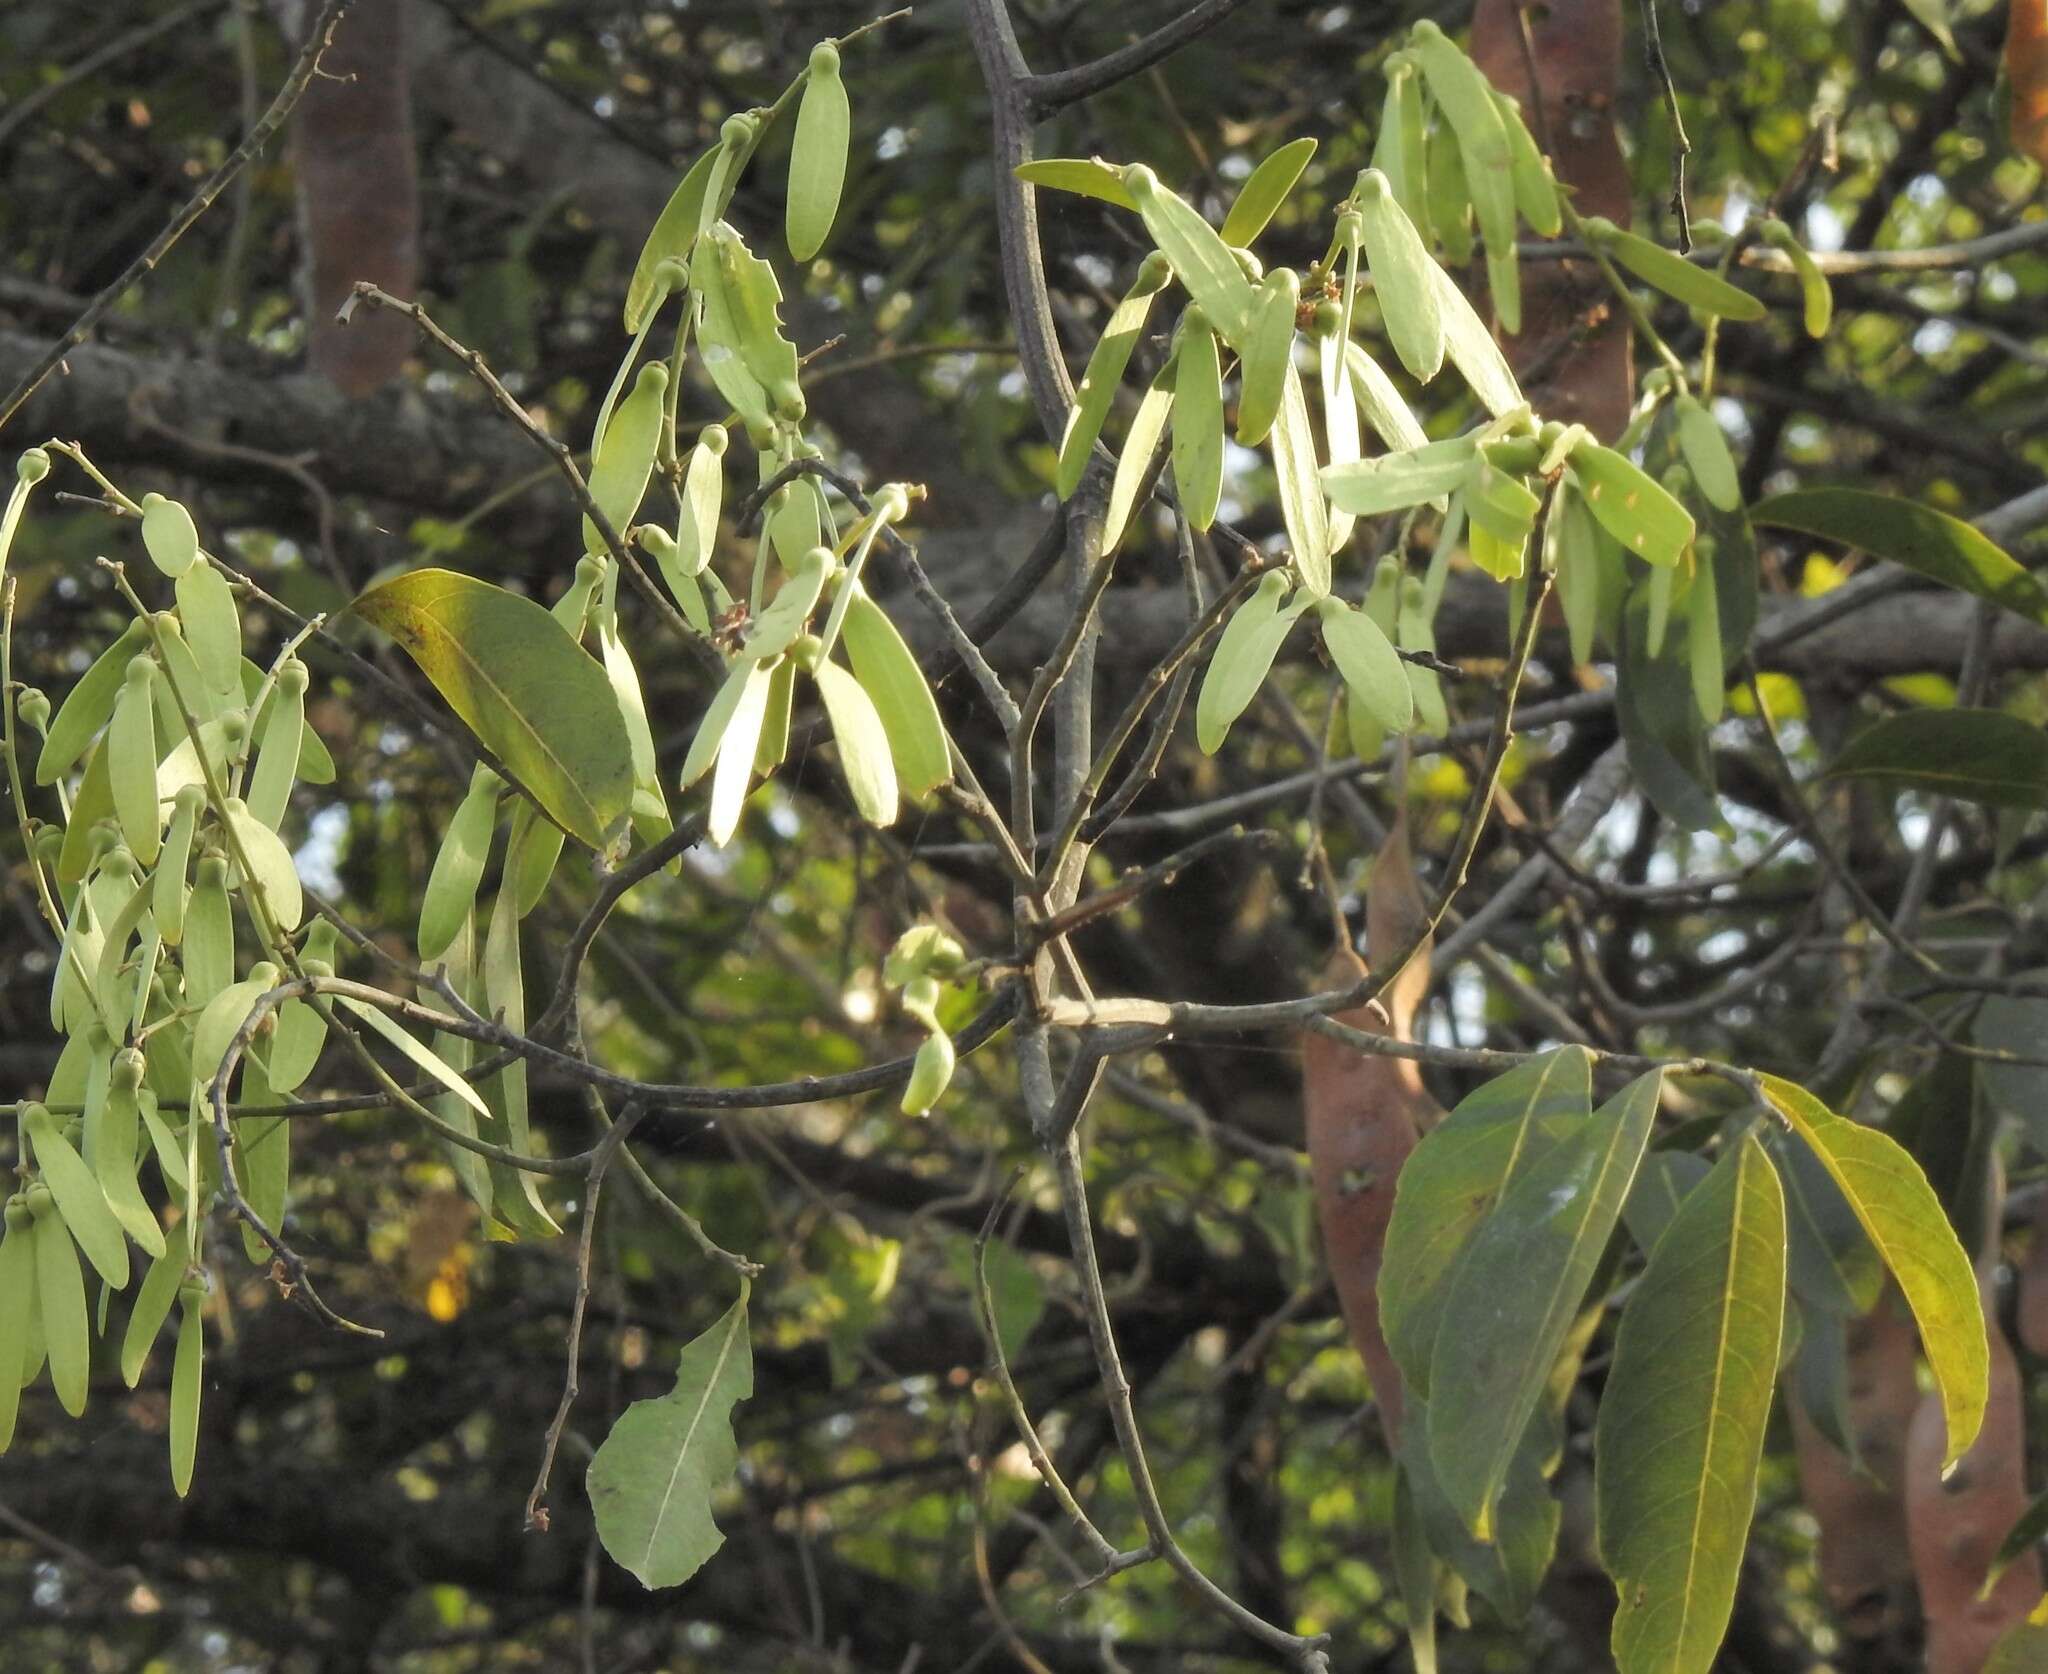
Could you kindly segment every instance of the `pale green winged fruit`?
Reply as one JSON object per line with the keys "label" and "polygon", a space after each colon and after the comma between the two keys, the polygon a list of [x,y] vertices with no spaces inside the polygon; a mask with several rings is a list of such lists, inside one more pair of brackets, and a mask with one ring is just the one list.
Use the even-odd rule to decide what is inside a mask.
{"label": "pale green winged fruit", "polygon": [[1766,244],[1784,254],[1791,263],[1801,285],[1805,328],[1809,336],[1817,339],[1826,336],[1832,318],[1833,298],[1829,281],[1813,257],[1782,220],[1774,217],[1764,220],[1761,230]]}
{"label": "pale green winged fruit", "polygon": [[34,1228],[25,1193],[17,1192],[6,1200],[4,1215],[4,1238],[0,1238],[0,1454],[11,1445],[17,1422],[19,1398],[35,1317],[37,1283],[35,1271]]}
{"label": "pale green winged fruit", "polygon": [[1300,302],[1300,276],[1288,268],[1276,268],[1260,282],[1247,335],[1241,351],[1241,382],[1235,438],[1244,446],[1256,446],[1265,441],[1278,418],[1284,398]]}
{"label": "pale green winged fruit", "polygon": [[1126,167],[1122,178],[1153,240],[1168,259],[1180,281],[1227,342],[1241,346],[1249,323],[1253,289],[1231,248],[1191,205],[1160,184],[1152,170],[1140,164]]}
{"label": "pale green winged fruit", "polygon": [[1397,356],[1411,375],[1425,382],[1435,377],[1442,364],[1446,347],[1442,297],[1433,277],[1436,267],[1382,171],[1370,169],[1361,174],[1355,188],[1367,258],[1388,334]]}
{"label": "pale green winged fruit", "polygon": [[154,863],[159,852],[161,829],[157,790],[157,753],[154,717],[155,662],[144,654],[130,660],[115,708],[107,745],[109,783],[124,837],[137,860],[146,867]]}
{"label": "pale green winged fruit", "polygon": [[[623,536],[644,496],[654,462],[663,419],[663,408],[669,373],[665,362],[651,361],[641,368],[629,395],[619,406],[595,444],[595,457],[588,486],[591,497],[617,535]],[[594,520],[583,518],[583,535],[586,553],[603,552],[606,543]]]}
{"label": "pale green winged fruit", "polygon": [[952,778],[950,751],[937,703],[912,652],[884,611],[853,581],[856,591],[843,623],[842,636],[855,674],[872,701],[886,732],[900,792],[915,801]]}
{"label": "pale green winged fruit", "polygon": [[155,492],[142,496],[141,531],[147,553],[155,566],[165,575],[174,580],[186,573],[198,559],[199,545],[197,531],[189,511],[180,503]]}
{"label": "pale green winged fruit", "polygon": [[809,261],[824,246],[838,211],[846,171],[851,109],[840,71],[840,53],[834,44],[822,41],[811,51],[791,154],[786,213],[786,238],[791,255],[798,261]]}
{"label": "pale green winged fruit", "polygon": [[1060,499],[1070,498],[1080,481],[1157,293],[1172,279],[1173,271],[1165,256],[1156,251],[1147,256],[1129,290],[1119,302],[1092,352],[1062,439],[1055,476],[1056,489]]}
{"label": "pale green winged fruit", "polygon": [[1597,520],[1623,547],[1655,565],[1674,565],[1692,540],[1696,529],[1691,515],[1664,488],[1621,453],[1587,440],[1573,450],[1569,467],[1585,500]]}
{"label": "pale green winged fruit", "polygon": [[1223,458],[1223,422],[1219,344],[1196,306],[1183,315],[1181,345],[1177,355],[1172,410],[1172,457],[1175,488],[1182,511],[1192,528],[1205,531],[1212,525],[1220,500]]}
{"label": "pale green winged fruit", "polygon": [[1678,396],[1673,404],[1678,442],[1685,461],[1702,493],[1717,510],[1731,513],[1741,506],[1741,491],[1737,469],[1720,424],[1697,398],[1686,392]]}
{"label": "pale green winged fruit", "polygon": [[905,1086],[900,1107],[904,1114],[918,1116],[927,1114],[947,1089],[956,1067],[957,1055],[951,1039],[941,1030],[927,1034],[915,1057],[912,1072]]}
{"label": "pale green winged fruit", "polygon": [[195,1464],[203,1380],[203,1336],[202,1311],[205,1294],[204,1282],[195,1279],[185,1283],[179,1289],[180,1319],[171,1383],[169,1439],[172,1480],[175,1492],[182,1499],[189,1490]]}
{"label": "pale green winged fruit", "polygon": [[1268,571],[1251,597],[1238,607],[1220,635],[1196,703],[1197,740],[1205,754],[1214,754],[1264,681],[1281,644],[1299,612],[1299,608],[1283,613],[1280,604],[1291,583],[1286,571]]}
{"label": "pale green winged fruit", "polygon": [[26,1194],[33,1219],[34,1268],[37,1286],[37,1311],[51,1383],[64,1410],[73,1418],[83,1415],[87,1402],[90,1368],[89,1314],[82,1272],[72,1239],[46,1185],[38,1182]]}

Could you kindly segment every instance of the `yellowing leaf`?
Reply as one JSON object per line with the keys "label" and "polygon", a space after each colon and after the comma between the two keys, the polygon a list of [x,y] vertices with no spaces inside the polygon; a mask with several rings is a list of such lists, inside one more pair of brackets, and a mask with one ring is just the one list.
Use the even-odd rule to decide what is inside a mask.
{"label": "yellowing leaf", "polygon": [[596,850],[629,809],[632,786],[631,746],[606,675],[542,606],[474,578],[439,569],[416,570],[368,589],[354,602],[355,611],[401,644],[472,731],[562,827]]}
{"label": "yellowing leaf", "polygon": [[1836,1115],[1799,1085],[1768,1074],[1758,1077],[1767,1100],[1828,1169],[1908,1300],[1942,1401],[1947,1431],[1946,1469],[1968,1450],[1981,1426],[1988,1396],[1989,1354],[1978,1288],[1971,1264],[1927,1180],[1909,1153],[1881,1132]]}

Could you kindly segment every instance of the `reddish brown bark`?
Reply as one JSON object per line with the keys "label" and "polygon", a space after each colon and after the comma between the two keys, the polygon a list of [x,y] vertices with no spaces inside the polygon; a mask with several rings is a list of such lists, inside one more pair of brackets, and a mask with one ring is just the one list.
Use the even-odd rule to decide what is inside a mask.
{"label": "reddish brown bark", "polygon": [[[344,327],[334,317],[355,281],[366,279],[399,296],[411,297],[417,282],[418,188],[407,76],[405,0],[355,0],[340,22],[316,77],[293,112],[291,154],[296,175],[309,328],[308,364],[353,397],[369,394],[395,375],[412,347],[413,331],[403,318],[379,311],[363,311]],[[287,34],[307,24],[286,4]]]}
{"label": "reddish brown bark", "polygon": [[1889,1628],[1894,1590],[1910,1579],[1903,1490],[1905,1441],[1920,1399],[1916,1378],[1917,1335],[1897,1293],[1888,1289],[1869,1314],[1849,1323],[1847,1338],[1847,1418],[1862,1470],[1820,1434],[1796,1402],[1790,1403],[1803,1501],[1820,1526],[1819,1569],[1824,1590],[1847,1637],[1868,1642]]}
{"label": "reddish brown bark", "polygon": [[[1351,1341],[1364,1362],[1390,1444],[1397,1443],[1404,1405],[1400,1375],[1381,1331],[1376,1287],[1399,1170],[1436,1110],[1414,1061],[1363,1054],[1327,1037],[1311,1034],[1303,1039],[1306,1136],[1325,1252]],[[1412,943],[1427,921],[1402,818],[1379,857],[1368,893],[1368,938],[1376,957],[1393,957]],[[1404,967],[1384,998],[1386,1017],[1369,1007],[1340,1014],[1338,1020],[1363,1032],[1412,1040],[1412,1019],[1430,977],[1426,945]],[[1367,964],[1347,948],[1335,954],[1321,977],[1324,988],[1347,986],[1366,974]]]}
{"label": "reddish brown bark", "polygon": [[[1478,0],[1471,38],[1472,56],[1494,85],[1514,96],[1579,212],[1628,223],[1630,209],[1629,181],[1615,126],[1615,98],[1620,76],[1622,33],[1620,0]],[[1626,424],[1633,395],[1633,353],[1628,321],[1616,306],[1599,272],[1590,262],[1524,263],[1522,333],[1504,341],[1508,356],[1532,403],[1543,417],[1582,423],[1611,442]],[[1525,48],[1518,9],[1526,17],[1530,38]]]}
{"label": "reddish brown bark", "polygon": [[2011,0],[2006,56],[2006,68],[2012,96],[2011,134],[2014,147],[2048,168],[2048,0]]}
{"label": "reddish brown bark", "polygon": [[1988,1283],[1985,1287],[1990,1349],[1989,1399],[1980,1436],[1945,1483],[1939,1475],[1947,1431],[1938,1393],[1926,1395],[1913,1419],[1906,1451],[1906,1508],[1912,1560],[1927,1625],[1927,1674],[1978,1674],[2000,1637],[2026,1617],[2043,1592],[2039,1556],[2030,1550],[2008,1568],[1986,1598],[1977,1597],[1993,1554],[2027,1505],[2025,1469],[2025,1405],[2016,1358],[1996,1320]]}

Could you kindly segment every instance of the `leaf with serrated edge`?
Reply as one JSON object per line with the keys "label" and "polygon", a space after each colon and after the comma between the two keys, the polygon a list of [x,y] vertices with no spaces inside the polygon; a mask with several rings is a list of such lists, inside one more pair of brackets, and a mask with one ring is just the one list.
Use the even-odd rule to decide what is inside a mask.
{"label": "leaf with serrated edge", "polygon": [[1600,1108],[1586,1125],[1533,1163],[1502,1196],[1475,1236],[1450,1286],[1430,1365],[1429,1453],[1446,1493],[1476,1538],[1489,1538],[1494,1503],[1628,1194],[1657,1110],[1662,1074],[1653,1070]]}
{"label": "leaf with serrated edge", "polygon": [[732,1473],[739,1455],[731,1427],[731,1408],[752,1395],[753,1376],[744,1293],[722,1319],[681,1351],[675,1388],[665,1396],[636,1402],[620,1417],[592,1459],[586,1480],[600,1538],[609,1554],[648,1588],[674,1586],[688,1579],[724,1542],[711,1514],[711,1499]]}
{"label": "leaf with serrated edge", "polygon": [[372,587],[358,597],[353,609],[405,648],[461,718],[562,827],[593,848],[602,848],[608,832],[630,807],[632,780],[631,744],[604,671],[542,606],[479,580],[445,570],[424,568]]}
{"label": "leaf with serrated edge", "polygon": [[1946,1470],[1968,1450],[1981,1426],[1988,1395],[1989,1353],[1978,1288],[1971,1265],[1928,1182],[1911,1155],[1883,1133],[1841,1117],[1796,1084],[1764,1073],[1757,1078],[1769,1103],[1818,1156],[1844,1194],[1903,1293],[1914,1316],[1943,1407],[1947,1432]]}
{"label": "leaf with serrated edge", "polygon": [[1727,1628],[1754,1506],[1758,1466],[1771,1404],[1783,1322],[1785,1286],[1785,1209],[1775,1172],[1755,1139],[1746,1136],[1678,1206],[1623,1314],[1594,1436],[1598,1550],[1619,1594],[1611,1644],[1620,1674],[1706,1674]]}

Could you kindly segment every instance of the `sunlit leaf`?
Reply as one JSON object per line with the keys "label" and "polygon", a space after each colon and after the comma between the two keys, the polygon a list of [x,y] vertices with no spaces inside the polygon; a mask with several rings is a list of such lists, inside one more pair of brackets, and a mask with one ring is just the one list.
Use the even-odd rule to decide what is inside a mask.
{"label": "sunlit leaf", "polygon": [[1839,1117],[1797,1084],[1766,1074],[1758,1080],[1771,1105],[1826,1166],[1902,1290],[1920,1328],[1922,1344],[1942,1400],[1947,1429],[1946,1468],[1967,1452],[1981,1425],[1987,1399],[1988,1350],[1977,1282],[1968,1258],[1920,1169],[1900,1146],[1879,1131]]}
{"label": "sunlit leaf", "polygon": [[1287,197],[1314,154],[1318,141],[1306,136],[1292,141],[1267,155],[1246,179],[1220,229],[1224,243],[1245,248],[1252,244]]}
{"label": "sunlit leaf", "polygon": [[838,212],[846,167],[850,126],[850,105],[841,74],[839,49],[830,42],[822,42],[812,48],[792,146],[786,214],[786,238],[791,255],[798,261],[809,261],[824,246]]}
{"label": "sunlit leaf", "polygon": [[444,570],[415,570],[368,589],[355,600],[354,610],[405,648],[460,717],[563,827],[592,848],[602,848],[612,827],[628,812],[632,787],[631,745],[605,674],[541,605],[479,580]]}
{"label": "sunlit leaf", "polygon": [[731,1426],[732,1407],[752,1395],[753,1375],[744,1292],[721,1320],[681,1350],[675,1387],[666,1395],[633,1403],[617,1421],[590,1462],[586,1480],[599,1536],[610,1556],[649,1588],[675,1586],[691,1577],[725,1540],[712,1517],[712,1499],[737,1466],[738,1450]]}
{"label": "sunlit leaf", "polygon": [[1754,1506],[1758,1465],[1771,1405],[1785,1306],[1785,1220],[1776,1174],[1755,1139],[1744,1137],[1678,1206],[1623,1314],[1595,1432],[1595,1481],[1598,1551],[1621,1596],[1611,1633],[1620,1674],[1707,1674],[1727,1628]]}

